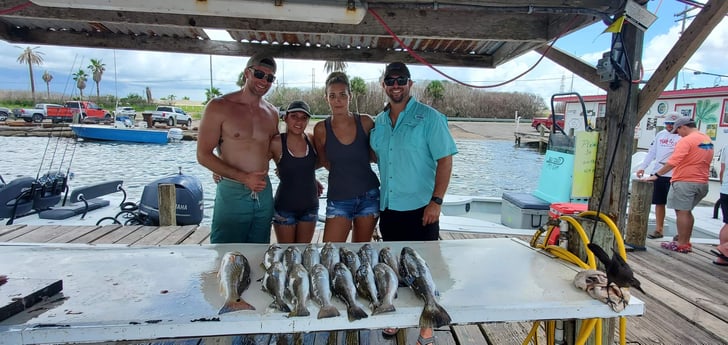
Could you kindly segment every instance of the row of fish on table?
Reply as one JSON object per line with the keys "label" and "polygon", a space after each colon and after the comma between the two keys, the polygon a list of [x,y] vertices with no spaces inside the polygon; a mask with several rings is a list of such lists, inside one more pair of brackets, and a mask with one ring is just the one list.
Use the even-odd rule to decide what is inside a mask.
{"label": "row of fish on table", "polygon": [[[348,319],[352,322],[369,316],[357,299],[357,295],[368,301],[372,315],[395,312],[394,300],[397,296],[398,286],[408,286],[425,303],[419,322],[420,327],[439,327],[452,323],[449,314],[436,300],[439,294],[425,260],[412,247],[403,247],[398,258],[388,246],[378,251],[366,242],[356,253],[345,246],[338,247],[332,243],[326,243],[320,251],[315,244],[308,244],[302,252],[297,246],[290,246],[285,249],[278,244],[271,244],[266,251],[261,265],[265,270],[261,288],[274,298],[269,307],[282,312],[287,312],[289,317],[309,316],[308,299],[312,300],[320,307],[317,319],[341,316],[331,300],[334,295],[346,305]],[[249,261],[241,252],[228,252],[223,256],[218,273],[221,291],[226,300],[219,314],[241,310],[255,310],[254,306],[242,299],[242,294],[251,284]]]}

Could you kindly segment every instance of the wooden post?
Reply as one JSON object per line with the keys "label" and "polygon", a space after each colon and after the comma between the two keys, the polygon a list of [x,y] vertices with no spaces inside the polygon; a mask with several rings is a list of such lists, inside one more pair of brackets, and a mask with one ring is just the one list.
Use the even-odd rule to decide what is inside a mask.
{"label": "wooden post", "polygon": [[159,218],[160,226],[176,226],[176,188],[174,184],[158,184],[158,196]]}
{"label": "wooden post", "polygon": [[631,190],[626,233],[625,238],[625,244],[630,246],[636,250],[646,250],[645,244],[653,191],[654,183],[640,180],[633,180]]}

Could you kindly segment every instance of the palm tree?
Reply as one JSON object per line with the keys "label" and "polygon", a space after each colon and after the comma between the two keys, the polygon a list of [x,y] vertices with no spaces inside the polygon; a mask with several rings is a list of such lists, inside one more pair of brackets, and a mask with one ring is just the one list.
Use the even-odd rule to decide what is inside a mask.
{"label": "palm tree", "polygon": [[327,60],[325,63],[324,68],[327,74],[328,73],[335,72],[335,71],[346,72],[347,67],[347,63],[342,60]]}
{"label": "palm tree", "polygon": [[105,70],[105,64],[102,63],[101,60],[91,59],[88,68],[92,73],[93,79],[96,85],[97,103],[100,99],[100,94],[99,85],[103,74]]}
{"label": "palm tree", "polygon": [[50,99],[50,96],[49,85],[53,78],[53,74],[52,76],[47,70],[45,70],[42,76],[42,78],[46,84],[47,86],[47,98]]}
{"label": "palm tree", "polygon": [[73,74],[73,80],[76,81],[76,85],[80,92],[80,98],[83,99],[83,91],[86,87],[86,83],[88,78],[88,76],[84,70],[83,69],[79,69],[79,71]]}
{"label": "palm tree", "polygon": [[43,61],[42,57],[43,53],[35,50],[41,48],[36,46],[32,48],[30,47],[26,47],[16,61],[21,64],[28,64],[32,98],[35,102],[35,90],[33,69],[32,65],[42,65]]}
{"label": "palm tree", "polygon": [[203,103],[206,104],[212,99],[216,97],[222,96],[222,95],[221,91],[217,88],[215,87],[211,87],[213,88],[206,88],[205,91],[206,101]]}
{"label": "palm tree", "polygon": [[356,111],[359,112],[358,104],[359,102],[359,98],[366,93],[367,88],[366,83],[363,78],[359,77],[355,77],[350,80],[351,85],[351,89],[354,97],[355,107]]}

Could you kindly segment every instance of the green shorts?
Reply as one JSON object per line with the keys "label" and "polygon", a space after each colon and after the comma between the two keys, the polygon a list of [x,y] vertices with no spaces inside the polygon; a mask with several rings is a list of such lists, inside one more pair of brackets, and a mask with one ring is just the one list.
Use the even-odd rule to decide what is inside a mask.
{"label": "green shorts", "polygon": [[274,209],[274,204],[270,179],[266,176],[266,186],[264,190],[257,193],[257,199],[252,197],[251,190],[244,185],[233,180],[223,179],[217,184],[211,229],[210,243],[269,243]]}

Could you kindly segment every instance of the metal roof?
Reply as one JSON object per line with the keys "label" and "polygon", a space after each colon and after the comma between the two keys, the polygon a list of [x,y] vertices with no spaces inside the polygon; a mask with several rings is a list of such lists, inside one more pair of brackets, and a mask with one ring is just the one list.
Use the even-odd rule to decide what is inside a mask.
{"label": "metal roof", "polygon": [[[444,66],[493,68],[564,35],[611,16],[621,10],[624,0],[524,0],[428,2],[424,1],[381,1],[317,0],[304,4],[278,0],[209,0],[203,1],[147,0],[150,10],[142,11],[145,2],[138,0],[72,0],[63,2],[78,8],[45,7],[37,4],[51,2],[55,0],[22,1],[18,0],[0,0],[0,38],[13,43],[39,44],[240,56],[248,56],[261,51],[285,58],[320,60],[340,60],[348,62],[383,62],[399,60],[410,63],[427,63]],[[323,23],[305,21],[309,13],[300,13],[300,20],[289,20],[297,14],[288,12],[286,20],[263,18],[252,14],[244,18],[247,2],[279,9],[297,5],[298,10],[316,5],[338,6],[359,5],[355,9],[362,18],[358,24]],[[198,10],[175,10],[172,6],[191,3],[225,5],[230,15],[211,15],[202,7]],[[231,37],[230,41],[213,41],[203,29],[226,30]],[[98,9],[109,3],[118,3],[121,9]],[[421,57],[420,61],[405,52],[405,46]],[[128,3],[131,10],[121,7]]]}

